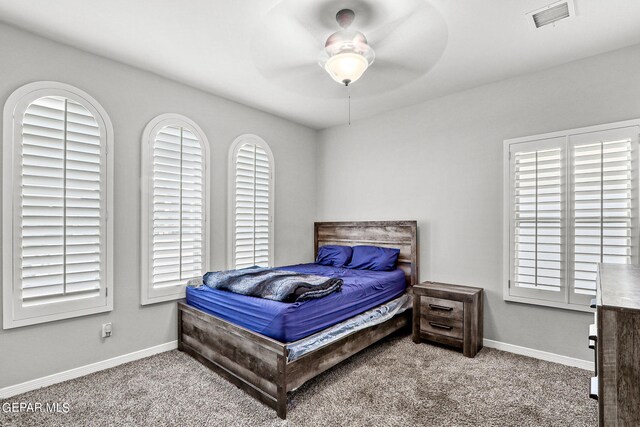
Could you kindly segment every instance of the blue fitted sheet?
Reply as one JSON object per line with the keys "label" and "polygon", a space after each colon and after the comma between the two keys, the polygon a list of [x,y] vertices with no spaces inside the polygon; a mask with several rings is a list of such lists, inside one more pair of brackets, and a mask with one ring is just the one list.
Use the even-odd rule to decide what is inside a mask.
{"label": "blue fitted sheet", "polygon": [[187,304],[243,327],[286,343],[298,340],[361,313],[396,297],[405,291],[406,285],[404,273],[399,269],[392,271],[380,271],[358,270],[325,266],[317,264],[302,264],[277,268],[301,273],[342,278],[344,283],[341,290],[322,298],[292,303],[286,303],[242,295],[203,286],[197,288],[187,287],[186,294]]}

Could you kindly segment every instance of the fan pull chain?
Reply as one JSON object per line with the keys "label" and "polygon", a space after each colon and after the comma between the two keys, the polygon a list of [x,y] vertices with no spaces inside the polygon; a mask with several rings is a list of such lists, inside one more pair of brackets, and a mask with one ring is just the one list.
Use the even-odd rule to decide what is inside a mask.
{"label": "fan pull chain", "polygon": [[350,87],[347,85],[348,104],[348,124],[350,127],[351,123],[351,102]]}

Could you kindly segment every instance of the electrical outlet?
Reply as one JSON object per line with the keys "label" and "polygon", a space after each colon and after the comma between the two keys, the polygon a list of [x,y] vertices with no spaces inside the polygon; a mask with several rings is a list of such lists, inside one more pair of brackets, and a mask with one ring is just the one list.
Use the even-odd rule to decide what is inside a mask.
{"label": "electrical outlet", "polygon": [[110,337],[112,334],[112,323],[106,323],[102,325],[102,337],[105,338]]}

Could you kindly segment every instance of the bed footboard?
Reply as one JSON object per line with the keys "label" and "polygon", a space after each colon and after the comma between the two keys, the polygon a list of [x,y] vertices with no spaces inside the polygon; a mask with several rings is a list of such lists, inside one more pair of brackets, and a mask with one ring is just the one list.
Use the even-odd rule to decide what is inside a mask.
{"label": "bed footboard", "polygon": [[410,310],[399,314],[387,321],[355,332],[323,347],[317,349],[287,364],[287,391],[293,391],[309,380],[375,343],[397,331],[410,326]]}
{"label": "bed footboard", "polygon": [[179,302],[178,307],[178,323],[179,327],[178,348],[191,356],[255,398],[277,411],[279,417],[286,417],[286,356],[286,345],[235,325]]}
{"label": "bed footboard", "polygon": [[178,307],[178,348],[191,356],[258,400],[275,410],[280,418],[286,419],[287,407],[287,392],[294,390],[304,383],[365,348],[391,334],[410,325],[410,311],[402,313],[383,323],[360,330],[307,354],[291,362],[287,358],[287,345],[224,320],[179,302]]}

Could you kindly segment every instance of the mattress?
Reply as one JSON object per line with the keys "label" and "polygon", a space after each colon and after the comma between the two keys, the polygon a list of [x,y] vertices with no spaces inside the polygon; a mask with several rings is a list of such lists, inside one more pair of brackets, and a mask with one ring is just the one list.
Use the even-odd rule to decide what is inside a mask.
{"label": "mattress", "polygon": [[347,336],[363,329],[377,325],[389,320],[399,314],[404,312],[412,307],[412,299],[409,294],[405,293],[399,297],[392,300],[327,328],[317,333],[290,344],[287,348],[287,357],[289,362],[296,360],[307,354]]}
{"label": "mattress", "polygon": [[349,269],[324,266],[316,264],[301,264],[277,268],[301,273],[342,278],[344,283],[341,290],[322,298],[292,303],[286,303],[242,295],[203,286],[197,288],[187,287],[186,294],[186,301],[188,305],[284,343],[296,341],[352,317],[399,296],[405,291],[406,283],[403,271],[399,269],[387,272]]}

